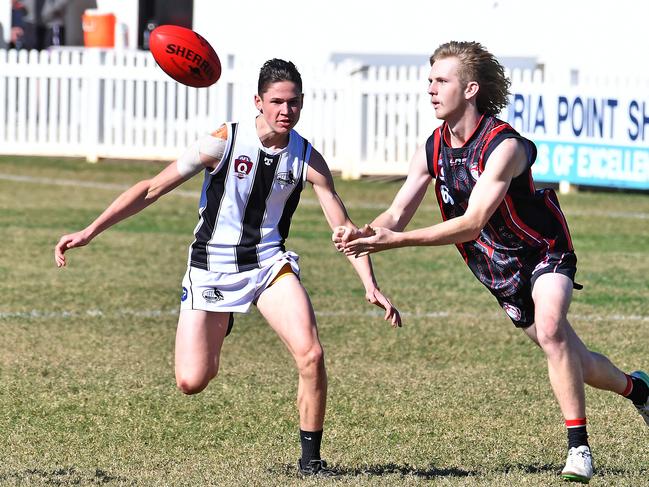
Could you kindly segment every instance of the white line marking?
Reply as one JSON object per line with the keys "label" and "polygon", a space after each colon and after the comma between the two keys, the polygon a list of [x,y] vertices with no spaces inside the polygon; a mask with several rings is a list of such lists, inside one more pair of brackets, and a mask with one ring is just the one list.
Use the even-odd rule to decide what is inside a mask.
{"label": "white line marking", "polygon": [[[103,311],[99,309],[91,309],[84,311],[46,311],[42,310],[14,311],[0,311],[0,319],[50,319],[73,318],[105,318],[138,317],[150,318],[176,316],[180,313],[178,307],[169,309],[137,310],[132,309]],[[405,312],[401,313],[402,317],[411,319],[430,318],[435,319],[439,318],[458,317],[480,320],[487,315],[493,319],[506,314],[495,311],[486,313],[453,312],[447,311],[430,311],[413,313]],[[568,315],[572,320],[585,322],[616,321],[630,321],[649,322],[649,315],[643,315],[597,314],[593,315],[589,314],[582,315],[576,314]],[[371,310],[372,311],[316,311],[316,316],[323,317],[349,317],[353,316],[382,317],[383,312]]]}
{"label": "white line marking", "polygon": [[[114,183],[107,183],[88,181],[65,179],[52,179],[0,173],[0,180],[37,184],[41,184],[51,186],[80,187],[94,189],[100,189],[123,192],[131,186],[127,185]],[[197,201],[201,193],[195,191],[177,190],[170,193],[178,196],[195,198]]]}
{"label": "white line marking", "polygon": [[[121,184],[65,179],[53,179],[19,175],[0,173],[0,180],[19,182],[25,183],[61,186],[80,187],[95,189],[101,189],[113,191],[124,191],[131,186]],[[621,218],[645,220],[649,219],[649,213],[639,212],[619,212],[615,211],[611,212],[594,210],[592,211],[582,211],[579,210],[566,212],[570,216],[606,218]],[[376,203],[368,203],[354,202],[353,208],[365,209],[381,211],[386,210],[389,205],[389,201],[384,204]],[[168,195],[175,195],[180,197],[191,198],[198,201],[200,195],[199,191],[191,191],[179,189],[175,189]],[[316,199],[303,197],[300,201],[301,205],[316,206],[320,205]],[[437,205],[422,205],[419,209],[424,210],[436,209]]]}
{"label": "white line marking", "polygon": [[635,212],[626,212],[604,211],[583,211],[577,210],[569,212],[569,216],[590,217],[596,217],[619,218],[638,219],[645,220],[649,219],[649,213]]}

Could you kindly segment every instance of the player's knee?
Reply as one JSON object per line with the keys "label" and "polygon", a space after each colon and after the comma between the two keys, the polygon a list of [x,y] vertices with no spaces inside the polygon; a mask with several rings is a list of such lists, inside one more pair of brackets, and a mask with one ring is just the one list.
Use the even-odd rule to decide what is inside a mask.
{"label": "player's knee", "polygon": [[545,350],[559,346],[567,341],[567,337],[566,329],[561,319],[550,315],[542,316],[537,315],[535,321],[538,340],[541,347]]}
{"label": "player's knee", "polygon": [[213,377],[217,375],[215,371],[213,374],[189,373],[176,373],[176,383],[179,390],[186,395],[190,395],[199,393],[205,389]]}
{"label": "player's knee", "polygon": [[186,395],[190,395],[199,393],[207,387],[208,381],[201,381],[184,378],[179,378],[181,379],[177,379],[177,386],[180,391]]}
{"label": "player's knee", "polygon": [[320,344],[316,343],[315,345],[306,350],[297,357],[296,356],[299,371],[302,376],[312,376],[314,377],[321,373],[324,369],[324,353]]}

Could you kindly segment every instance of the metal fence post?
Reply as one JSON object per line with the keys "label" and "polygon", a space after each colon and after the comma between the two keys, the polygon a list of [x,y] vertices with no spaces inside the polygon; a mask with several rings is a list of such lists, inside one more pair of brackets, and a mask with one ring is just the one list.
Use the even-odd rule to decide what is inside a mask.
{"label": "metal fence post", "polygon": [[342,145],[344,149],[341,154],[342,168],[342,179],[360,179],[361,175],[361,167],[363,127],[363,108],[362,77],[364,72],[361,66],[357,63],[349,63],[343,63],[340,68],[341,75],[346,76],[346,81],[344,85],[344,111],[345,115],[343,137]]}

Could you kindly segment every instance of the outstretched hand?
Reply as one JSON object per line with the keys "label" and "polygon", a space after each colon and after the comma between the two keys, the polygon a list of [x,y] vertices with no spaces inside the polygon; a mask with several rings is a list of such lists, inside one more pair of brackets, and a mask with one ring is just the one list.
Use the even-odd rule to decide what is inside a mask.
{"label": "outstretched hand", "polygon": [[350,242],[357,239],[374,235],[374,230],[368,223],[365,226],[359,229],[343,226],[339,226],[333,231],[332,240],[336,249],[340,252],[345,252],[345,246]]}
{"label": "outstretched hand", "polygon": [[396,242],[396,236],[394,232],[386,228],[366,226],[362,229],[354,231],[345,227],[339,227],[334,233],[332,237],[336,249],[348,256],[360,257],[369,254],[392,248]]}
{"label": "outstretched hand", "polygon": [[[354,256],[359,257],[365,255],[370,252],[357,252],[348,250],[350,245],[357,242],[362,242],[366,240],[375,238],[376,234],[376,230],[369,225],[363,227],[358,229],[352,227],[340,226],[335,228],[332,235],[332,240],[336,249],[340,252],[344,253],[348,256]],[[366,298],[368,302],[385,310],[384,320],[391,322],[392,327],[401,327],[402,323],[400,314],[397,308],[393,306],[389,299],[376,287],[371,287],[369,290],[366,286]]]}
{"label": "outstretched hand", "polygon": [[393,306],[389,299],[380,292],[379,288],[375,288],[366,292],[366,298],[368,302],[377,306],[385,310],[384,320],[390,321],[393,328],[400,327],[402,326],[401,316],[397,308]]}
{"label": "outstretched hand", "polygon": [[65,253],[68,249],[85,246],[90,242],[90,238],[87,237],[83,231],[80,231],[75,233],[62,236],[56,246],[54,252],[55,262],[58,268],[66,265]]}

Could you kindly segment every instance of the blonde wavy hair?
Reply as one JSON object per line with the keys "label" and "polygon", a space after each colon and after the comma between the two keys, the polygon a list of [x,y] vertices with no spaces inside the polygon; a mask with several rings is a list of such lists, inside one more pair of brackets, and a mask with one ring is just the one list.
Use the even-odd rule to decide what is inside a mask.
{"label": "blonde wavy hair", "polygon": [[467,42],[451,41],[439,46],[430,57],[431,66],[438,60],[456,56],[460,63],[458,75],[465,85],[471,81],[478,82],[479,88],[476,100],[477,108],[480,113],[496,116],[509,104],[508,100],[510,81],[505,75],[504,68],[497,59],[478,42]]}

